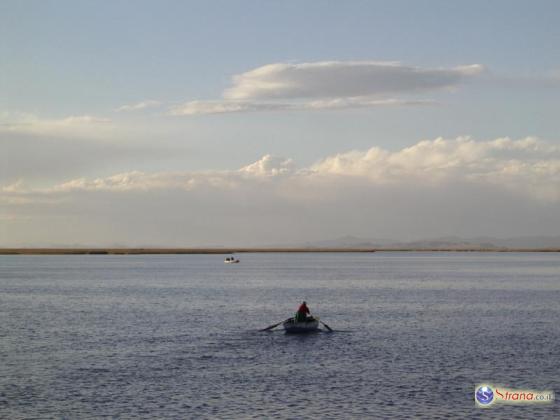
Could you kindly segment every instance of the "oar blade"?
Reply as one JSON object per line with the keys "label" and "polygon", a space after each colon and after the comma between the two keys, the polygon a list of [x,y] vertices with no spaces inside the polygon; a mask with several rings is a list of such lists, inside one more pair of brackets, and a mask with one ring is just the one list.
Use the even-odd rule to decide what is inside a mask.
{"label": "oar blade", "polygon": [[275,328],[284,322],[288,320],[283,320],[285,321],[282,321],[276,324],[274,324],[264,329],[260,330],[262,332],[269,331]]}
{"label": "oar blade", "polygon": [[320,321],[322,325],[324,325],[327,329],[330,332],[334,332],[334,330],[325,323],[322,321]]}
{"label": "oar blade", "polygon": [[260,331],[262,332],[269,331],[273,329],[282,323],[278,323],[276,324],[275,324],[261,330]]}

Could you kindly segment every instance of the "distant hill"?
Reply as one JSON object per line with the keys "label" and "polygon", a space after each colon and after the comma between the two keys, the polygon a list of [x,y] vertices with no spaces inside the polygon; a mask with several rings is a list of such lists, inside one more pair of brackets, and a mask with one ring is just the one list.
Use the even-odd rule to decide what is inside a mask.
{"label": "distant hill", "polygon": [[98,248],[115,249],[210,249],[214,250],[247,248],[258,249],[339,249],[343,250],[348,249],[362,250],[379,249],[428,250],[560,250],[560,236],[531,236],[506,238],[484,237],[464,238],[453,236],[407,241],[402,241],[383,238],[370,239],[353,236],[346,236],[334,239],[293,243],[253,244],[249,246],[242,244],[231,244],[227,246],[223,245],[183,246],[174,244],[169,246],[163,245],[139,245],[113,244],[109,245],[65,244],[36,243],[32,244],[17,244],[9,248],[68,249],[94,249]]}
{"label": "distant hill", "polygon": [[356,248],[387,249],[483,249],[554,249],[560,249],[560,236],[539,236],[506,238],[482,237],[469,238],[451,237],[445,237],[421,240],[409,241],[400,241],[388,239],[368,239],[351,236],[345,236],[340,238],[330,240],[307,242],[301,246],[312,248]]}

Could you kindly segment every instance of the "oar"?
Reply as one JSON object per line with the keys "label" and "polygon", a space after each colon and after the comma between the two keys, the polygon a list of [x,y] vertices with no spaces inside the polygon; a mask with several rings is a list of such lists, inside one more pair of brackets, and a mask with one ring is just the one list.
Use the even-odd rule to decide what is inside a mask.
{"label": "oar", "polygon": [[270,326],[264,329],[263,329],[259,331],[263,331],[262,332],[271,330],[276,327],[283,323],[284,322],[288,321],[291,318],[287,319],[276,324]]}
{"label": "oar", "polygon": [[322,321],[320,320],[319,322],[325,326],[329,331],[330,332],[334,332],[329,326]]}

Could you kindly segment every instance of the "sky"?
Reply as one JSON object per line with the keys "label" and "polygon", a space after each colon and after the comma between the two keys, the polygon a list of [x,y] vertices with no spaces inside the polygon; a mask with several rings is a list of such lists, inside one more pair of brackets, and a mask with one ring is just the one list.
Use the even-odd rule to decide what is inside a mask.
{"label": "sky", "polygon": [[560,235],[560,137],[557,130],[560,105],[560,28],[556,23],[560,10],[558,1],[290,1],[26,1],[3,0],[0,9],[0,246],[254,246],[296,244],[348,236],[410,240],[445,236],[488,237]]}

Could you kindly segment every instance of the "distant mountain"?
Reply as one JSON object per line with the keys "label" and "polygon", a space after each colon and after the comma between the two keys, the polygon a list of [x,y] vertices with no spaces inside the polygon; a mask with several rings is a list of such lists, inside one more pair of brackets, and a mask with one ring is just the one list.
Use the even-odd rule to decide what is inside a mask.
{"label": "distant mountain", "polygon": [[315,248],[371,248],[392,246],[398,242],[388,239],[378,239],[374,240],[370,239],[365,239],[352,236],[345,236],[337,239],[310,242],[306,242],[302,247]]}
{"label": "distant mountain", "polygon": [[481,237],[470,238],[450,237],[443,237],[431,239],[408,241],[401,241],[386,239],[368,239],[351,236],[345,236],[337,239],[310,242],[306,242],[302,247],[311,248],[327,248],[388,249],[473,249],[544,249],[560,249],[560,236],[540,236],[507,238]]}
{"label": "distant mountain", "polygon": [[534,236],[530,237],[520,237],[504,239],[497,239],[493,241],[499,246],[507,248],[525,248],[530,249],[539,248],[560,248],[560,236]]}
{"label": "distant mountain", "polygon": [[189,246],[144,244],[132,246],[120,243],[115,243],[107,245],[44,243],[22,244],[15,244],[9,247],[4,246],[0,248],[59,248],[63,249],[94,248],[210,248],[216,249],[223,248],[237,248],[241,247],[254,248],[310,248],[353,249],[382,249],[447,250],[517,250],[529,250],[544,249],[560,250],[560,236],[532,236],[505,238],[485,237],[463,238],[455,236],[442,237],[409,241],[402,241],[383,238],[372,239],[353,236],[344,236],[339,238],[326,240],[310,241],[304,243],[262,244],[246,245],[232,244],[228,246],[220,245]]}

